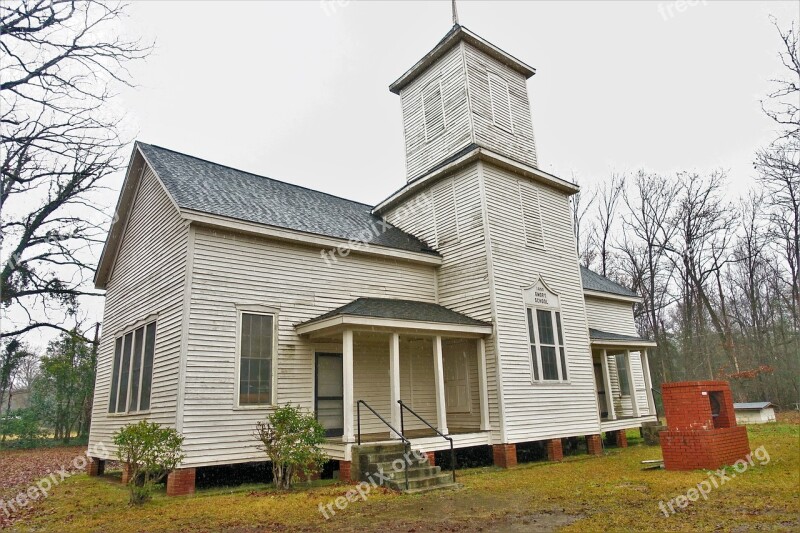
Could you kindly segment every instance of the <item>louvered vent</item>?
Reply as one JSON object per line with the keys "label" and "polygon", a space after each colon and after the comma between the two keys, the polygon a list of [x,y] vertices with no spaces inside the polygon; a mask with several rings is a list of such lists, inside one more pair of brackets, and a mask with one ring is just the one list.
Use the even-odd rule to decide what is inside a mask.
{"label": "louvered vent", "polygon": [[440,82],[437,80],[424,88],[422,92],[422,100],[425,123],[425,127],[426,141],[435,137],[445,129],[445,124],[444,109],[441,86]]}
{"label": "louvered vent", "polygon": [[544,247],[543,231],[538,193],[535,185],[528,181],[519,181],[520,195],[520,200],[523,217],[526,242],[527,246],[542,248]]}
{"label": "louvered vent", "polygon": [[508,132],[513,133],[513,125],[510,102],[509,88],[507,82],[501,77],[493,73],[488,73],[489,88],[493,121],[495,125]]}

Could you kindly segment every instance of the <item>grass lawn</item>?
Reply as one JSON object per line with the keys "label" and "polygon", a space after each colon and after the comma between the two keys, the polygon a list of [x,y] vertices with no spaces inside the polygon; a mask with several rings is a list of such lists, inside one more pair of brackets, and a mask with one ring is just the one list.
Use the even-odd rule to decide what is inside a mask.
{"label": "grass lawn", "polygon": [[682,530],[686,531],[709,530],[800,530],[800,426],[792,422],[748,427],[751,450],[763,445],[771,458],[767,464],[753,466],[710,492],[707,500],[700,499],[666,518],[657,504],[685,493],[709,476],[704,472],[642,471],[640,460],[661,458],[660,448],[635,444],[626,449],[608,449],[605,457],[572,456],[560,463],[534,462],[508,470],[485,468],[459,471],[459,480],[464,489],[420,495],[403,495],[374,489],[365,501],[358,500],[326,521],[317,507],[345,494],[351,487],[321,481],[310,488],[281,494],[268,489],[266,485],[240,487],[234,490],[208,489],[189,497],[169,498],[160,493],[144,507],[134,508],[127,505],[127,491],[112,477],[90,478],[83,474],[73,476],[54,490],[50,497],[37,505],[35,512],[12,525],[13,531],[57,531],[62,532],[223,531],[240,533],[277,530],[308,531],[325,530],[348,531],[376,530],[397,531],[524,531]]}

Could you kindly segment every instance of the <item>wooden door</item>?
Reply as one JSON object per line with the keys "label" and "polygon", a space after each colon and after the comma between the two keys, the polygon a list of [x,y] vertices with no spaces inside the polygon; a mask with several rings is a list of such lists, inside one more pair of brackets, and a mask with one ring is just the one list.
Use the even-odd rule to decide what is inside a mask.
{"label": "wooden door", "polygon": [[342,354],[330,353],[316,353],[315,362],[315,411],[317,420],[325,429],[327,437],[343,436],[343,389]]}

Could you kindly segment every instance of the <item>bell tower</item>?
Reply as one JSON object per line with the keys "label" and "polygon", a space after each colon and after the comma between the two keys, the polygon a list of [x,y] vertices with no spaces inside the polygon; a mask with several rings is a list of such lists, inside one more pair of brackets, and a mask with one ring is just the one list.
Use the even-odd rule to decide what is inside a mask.
{"label": "bell tower", "polygon": [[454,158],[477,147],[486,149],[523,164],[536,167],[537,160],[526,80],[536,72],[533,68],[460,25],[456,23],[438,44],[411,68],[390,86],[390,91],[401,96],[406,153],[406,181],[412,182]]}

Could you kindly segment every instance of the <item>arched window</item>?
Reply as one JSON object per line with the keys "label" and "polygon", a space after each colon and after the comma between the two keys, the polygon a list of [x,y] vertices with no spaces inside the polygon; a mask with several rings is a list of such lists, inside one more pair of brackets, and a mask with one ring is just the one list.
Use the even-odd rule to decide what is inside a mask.
{"label": "arched window", "polygon": [[524,295],[531,359],[532,381],[568,381],[568,371],[559,297],[547,287],[541,277],[533,286],[524,291]]}

